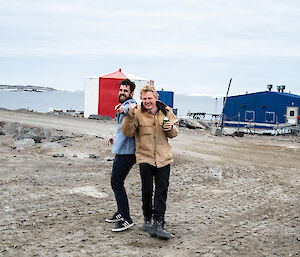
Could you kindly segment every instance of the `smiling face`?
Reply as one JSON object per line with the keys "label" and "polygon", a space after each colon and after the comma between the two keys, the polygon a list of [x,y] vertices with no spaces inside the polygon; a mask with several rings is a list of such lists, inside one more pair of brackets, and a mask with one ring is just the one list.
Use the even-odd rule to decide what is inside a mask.
{"label": "smiling face", "polygon": [[119,101],[120,103],[124,103],[127,100],[132,98],[133,94],[133,93],[134,92],[130,93],[130,86],[128,85],[121,85],[119,91]]}
{"label": "smiling face", "polygon": [[148,92],[143,92],[141,96],[142,103],[144,107],[148,110],[152,111],[152,114],[154,109],[155,111],[157,107],[156,104],[157,99],[152,91],[146,91]]}

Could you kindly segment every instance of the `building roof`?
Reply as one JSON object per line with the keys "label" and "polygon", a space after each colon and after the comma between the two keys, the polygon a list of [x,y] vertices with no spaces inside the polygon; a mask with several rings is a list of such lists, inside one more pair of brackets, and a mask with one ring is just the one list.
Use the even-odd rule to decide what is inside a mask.
{"label": "building roof", "polygon": [[299,98],[300,100],[300,95],[297,95],[289,93],[283,93],[275,91],[260,91],[262,92],[257,92],[253,93],[243,94],[232,96],[227,96],[231,98],[233,97],[248,96],[254,95],[265,94],[270,94],[284,96],[288,97]]}
{"label": "building roof", "polygon": [[93,79],[106,78],[121,79],[125,79],[127,78],[134,81],[150,81],[149,79],[142,77],[123,71],[120,68],[118,71],[97,75],[86,77],[89,79]]}

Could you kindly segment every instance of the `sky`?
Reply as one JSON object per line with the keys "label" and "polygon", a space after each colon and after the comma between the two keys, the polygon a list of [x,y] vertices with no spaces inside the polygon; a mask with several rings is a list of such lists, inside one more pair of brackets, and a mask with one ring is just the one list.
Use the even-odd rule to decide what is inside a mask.
{"label": "sky", "polygon": [[300,95],[300,0],[181,0],[154,0],[150,1],[134,0],[12,0],[0,2],[0,84],[44,86],[69,90],[84,90],[84,77],[116,71],[120,68],[125,71],[154,80],[157,89],[171,90],[178,94],[220,96],[225,96],[230,78],[232,79],[229,95],[241,94],[267,90],[267,84],[272,84],[275,91],[278,85],[286,85],[286,91]]}

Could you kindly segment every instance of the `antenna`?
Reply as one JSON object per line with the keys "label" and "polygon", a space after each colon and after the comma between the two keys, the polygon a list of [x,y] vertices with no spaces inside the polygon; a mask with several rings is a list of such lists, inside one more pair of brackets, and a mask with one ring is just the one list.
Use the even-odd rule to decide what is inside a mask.
{"label": "antenna", "polygon": [[269,91],[271,91],[273,87],[273,85],[272,84],[268,84],[267,87]]}
{"label": "antenna", "polygon": [[223,106],[222,113],[221,128],[222,129],[223,129],[224,117],[224,111],[226,104],[229,91],[232,80],[232,78],[230,78],[230,79],[226,95]]}

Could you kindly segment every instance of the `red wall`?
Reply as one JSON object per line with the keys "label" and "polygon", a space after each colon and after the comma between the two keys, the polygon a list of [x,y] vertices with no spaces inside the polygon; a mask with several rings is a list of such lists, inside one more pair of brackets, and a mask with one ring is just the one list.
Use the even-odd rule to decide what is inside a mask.
{"label": "red wall", "polygon": [[98,115],[107,116],[114,118],[116,112],[115,112],[114,108],[119,102],[118,98],[120,83],[123,79],[102,78],[100,78],[99,81],[99,96],[98,111]]}

